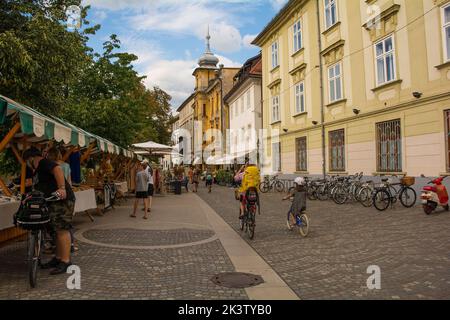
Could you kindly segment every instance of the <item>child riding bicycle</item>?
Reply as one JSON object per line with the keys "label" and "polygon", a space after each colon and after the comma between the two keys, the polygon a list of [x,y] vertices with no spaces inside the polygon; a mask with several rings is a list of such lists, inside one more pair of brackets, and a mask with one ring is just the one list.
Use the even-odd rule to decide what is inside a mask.
{"label": "child riding bicycle", "polygon": [[299,214],[305,211],[306,209],[306,203],[307,193],[305,185],[305,179],[301,177],[297,177],[294,181],[295,187],[294,191],[283,199],[283,200],[287,200],[293,197],[293,201],[290,209],[289,210],[288,214],[295,214],[293,215]]}

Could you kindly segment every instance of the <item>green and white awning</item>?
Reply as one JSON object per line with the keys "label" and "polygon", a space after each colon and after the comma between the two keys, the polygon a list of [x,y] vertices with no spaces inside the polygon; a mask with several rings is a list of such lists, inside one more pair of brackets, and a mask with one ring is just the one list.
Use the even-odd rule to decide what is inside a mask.
{"label": "green and white awning", "polygon": [[23,134],[34,135],[39,138],[44,138],[48,140],[53,140],[74,146],[87,147],[90,143],[95,141],[98,147],[102,152],[114,154],[121,154],[130,158],[134,157],[134,153],[128,150],[122,148],[105,139],[77,127],[65,121],[55,117],[49,117],[31,108],[16,102],[4,96],[0,95],[0,126],[6,122],[7,118],[15,114],[19,115],[21,126],[21,130]]}

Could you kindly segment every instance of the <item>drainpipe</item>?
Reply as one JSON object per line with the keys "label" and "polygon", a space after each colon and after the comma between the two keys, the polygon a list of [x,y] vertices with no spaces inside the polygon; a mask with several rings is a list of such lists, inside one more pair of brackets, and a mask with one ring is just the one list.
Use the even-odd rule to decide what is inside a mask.
{"label": "drainpipe", "polygon": [[323,69],[322,58],[321,54],[322,50],[321,31],[320,11],[319,0],[316,0],[317,14],[317,22],[318,38],[319,60],[320,84],[320,95],[321,125],[322,147],[322,174],[325,179],[326,173],[326,148],[325,141],[324,106],[324,90]]}

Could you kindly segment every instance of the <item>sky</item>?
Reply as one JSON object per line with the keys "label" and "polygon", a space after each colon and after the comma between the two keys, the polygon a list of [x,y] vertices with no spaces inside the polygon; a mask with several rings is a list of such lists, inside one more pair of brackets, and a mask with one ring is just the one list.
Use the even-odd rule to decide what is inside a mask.
{"label": "sky", "polygon": [[88,44],[98,52],[101,52],[103,42],[107,40],[111,34],[116,34],[121,41],[123,51],[137,55],[139,59],[134,64],[135,69],[142,75],[146,75],[145,85],[149,88],[158,86],[172,96],[172,108],[176,109],[193,91],[195,86],[192,74],[199,58],[205,50],[205,37],[209,26],[211,37],[211,49],[225,67],[239,67],[249,58],[257,54],[260,49],[250,44],[288,0],[83,0],[82,5],[91,5],[88,17],[91,25],[100,24],[101,28]]}

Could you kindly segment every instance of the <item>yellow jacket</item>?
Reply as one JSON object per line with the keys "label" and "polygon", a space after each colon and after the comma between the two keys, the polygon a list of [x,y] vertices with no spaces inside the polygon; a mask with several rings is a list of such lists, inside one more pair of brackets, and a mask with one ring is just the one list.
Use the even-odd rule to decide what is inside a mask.
{"label": "yellow jacket", "polygon": [[255,166],[249,166],[245,170],[241,186],[239,190],[240,194],[246,192],[249,188],[254,187],[258,189],[259,188],[260,180],[260,174],[259,169]]}

